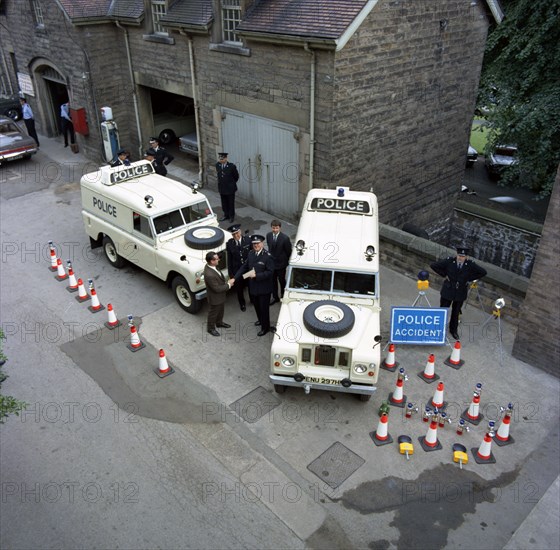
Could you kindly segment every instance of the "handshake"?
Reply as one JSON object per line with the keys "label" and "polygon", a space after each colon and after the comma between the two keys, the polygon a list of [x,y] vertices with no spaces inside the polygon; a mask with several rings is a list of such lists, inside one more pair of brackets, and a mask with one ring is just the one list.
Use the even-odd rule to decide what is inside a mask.
{"label": "handshake", "polygon": [[227,282],[230,288],[233,287],[233,286],[235,282],[235,278],[230,278]]}

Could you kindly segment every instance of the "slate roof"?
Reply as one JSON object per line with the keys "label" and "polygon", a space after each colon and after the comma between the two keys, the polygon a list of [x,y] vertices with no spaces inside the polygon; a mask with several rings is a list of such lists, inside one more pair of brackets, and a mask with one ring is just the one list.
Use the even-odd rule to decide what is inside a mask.
{"label": "slate roof", "polygon": [[167,26],[196,27],[201,27],[207,30],[214,19],[213,15],[212,0],[178,0],[170,6],[165,16],[162,17],[160,21]]}
{"label": "slate roof", "polygon": [[108,14],[115,19],[140,19],[144,13],[144,4],[143,0],[114,0],[109,10]]}
{"label": "slate roof", "polygon": [[244,31],[255,33],[282,35],[289,35],[297,37],[311,37],[325,39],[338,39],[366,5],[367,0],[257,0],[253,6],[249,9],[244,19],[237,28],[241,35]]}
{"label": "slate roof", "polygon": [[138,21],[143,17],[144,11],[144,4],[143,0],[57,0],[70,19],[75,23],[80,21],[103,20],[133,20]]}

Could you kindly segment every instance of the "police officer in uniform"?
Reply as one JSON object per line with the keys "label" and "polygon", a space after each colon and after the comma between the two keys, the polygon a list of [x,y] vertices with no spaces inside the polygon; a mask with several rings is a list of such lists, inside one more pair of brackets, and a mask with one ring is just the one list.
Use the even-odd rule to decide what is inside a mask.
{"label": "police officer in uniform", "polygon": [[153,163],[155,171],[159,174],[163,176],[167,176],[167,171],[166,166],[170,164],[175,158],[164,148],[160,146],[159,139],[155,137],[150,137],[150,149],[154,151],[155,162]]}
{"label": "police officer in uniform", "polygon": [[216,164],[217,177],[218,181],[218,190],[220,194],[223,213],[223,217],[218,220],[223,221],[228,219],[233,224],[235,216],[235,194],[237,190],[237,182],[239,179],[239,174],[236,165],[227,161],[228,153],[218,153],[219,160]]}
{"label": "police officer in uniform", "polygon": [[247,280],[249,287],[249,293],[258,318],[254,325],[262,327],[257,336],[263,336],[270,331],[275,332],[276,329],[270,327],[269,307],[272,290],[272,281],[274,270],[274,261],[272,257],[264,248],[265,237],[261,235],[252,235],[251,240],[253,248],[249,253],[247,259],[236,273],[235,278],[236,284],[241,279],[244,274],[248,274]]}
{"label": "police officer in uniform", "polygon": [[128,158],[128,151],[124,150],[125,149],[120,149],[118,152],[116,157],[110,164],[111,167],[130,166],[130,161]]}
{"label": "police officer in uniform", "polygon": [[[228,227],[228,231],[232,233],[232,238],[226,243],[227,261],[229,277],[233,278],[236,273],[245,262],[252,247],[250,238],[246,235],[242,235],[240,223]],[[245,283],[245,279],[238,280],[234,287],[236,291],[241,311],[246,311],[246,305],[244,293]]]}
{"label": "police officer in uniform", "polygon": [[440,307],[452,307],[449,325],[449,331],[451,335],[455,340],[459,340],[458,329],[459,317],[464,300],[466,300],[470,282],[480,279],[487,274],[486,270],[478,265],[472,260],[468,259],[469,248],[464,247],[457,247],[457,252],[456,257],[447,257],[446,259],[434,262],[430,266],[433,271],[439,275],[445,278],[440,293]]}

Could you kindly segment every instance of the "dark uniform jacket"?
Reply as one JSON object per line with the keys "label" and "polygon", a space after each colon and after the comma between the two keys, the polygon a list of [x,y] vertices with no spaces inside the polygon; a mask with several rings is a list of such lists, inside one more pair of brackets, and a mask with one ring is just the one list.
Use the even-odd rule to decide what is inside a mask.
{"label": "dark uniform jacket", "polygon": [[269,253],[271,254],[274,260],[275,269],[278,270],[284,269],[288,266],[289,260],[292,250],[292,245],[289,237],[282,232],[278,233],[276,243],[274,243],[273,233],[269,232],[266,237],[267,244]]}
{"label": "dark uniform jacket", "polygon": [[256,278],[248,278],[247,280],[249,287],[249,294],[257,296],[272,293],[273,283],[274,261],[272,257],[267,251],[263,249],[258,257],[254,250],[250,251],[247,259],[234,276],[236,280],[252,269],[255,269],[256,274]]}
{"label": "dark uniform jacket", "polygon": [[174,158],[165,148],[159,147],[156,149],[154,149],[156,153],[155,158],[153,163],[155,172],[160,175],[167,176],[167,170],[165,166],[172,162]]}
{"label": "dark uniform jacket", "polygon": [[477,265],[474,261],[467,259],[460,270],[457,266],[457,262],[456,257],[449,257],[445,259],[435,262],[430,265],[431,269],[439,275],[445,278],[441,291],[441,297],[448,300],[455,301],[464,301],[467,297],[469,283],[484,277],[487,273],[485,269]]}
{"label": "dark uniform jacket", "polygon": [[250,237],[243,235],[240,240],[240,246],[237,245],[237,241],[232,237],[226,244],[227,260],[228,271],[230,278],[235,276],[235,275],[247,259],[248,255],[252,248]]}
{"label": "dark uniform jacket", "polygon": [[233,195],[237,190],[237,182],[239,179],[239,174],[236,165],[228,162],[224,164],[217,162],[216,166],[218,182],[218,190],[220,195]]}
{"label": "dark uniform jacket", "polygon": [[208,265],[205,265],[204,270],[204,278],[206,286],[208,304],[213,305],[219,305],[225,303],[226,299],[226,295],[229,287],[226,281],[212,268]]}

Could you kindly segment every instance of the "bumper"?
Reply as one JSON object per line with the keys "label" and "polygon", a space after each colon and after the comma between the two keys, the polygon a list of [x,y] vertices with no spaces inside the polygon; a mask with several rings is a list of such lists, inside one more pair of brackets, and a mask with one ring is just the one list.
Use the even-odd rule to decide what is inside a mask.
{"label": "bumper", "polygon": [[195,297],[197,301],[205,299],[207,295],[206,289],[195,294]]}
{"label": "bumper", "polygon": [[349,387],[345,387],[341,385],[333,385],[307,381],[304,380],[299,382],[290,377],[270,374],[269,379],[273,385],[277,385],[295,387],[299,387],[307,393],[312,389],[343,393],[366,395],[373,395],[377,389],[376,387],[362,384],[353,384]]}
{"label": "bumper", "polygon": [[0,162],[17,160],[37,153],[37,149],[35,148],[33,149],[4,153],[0,153]]}

